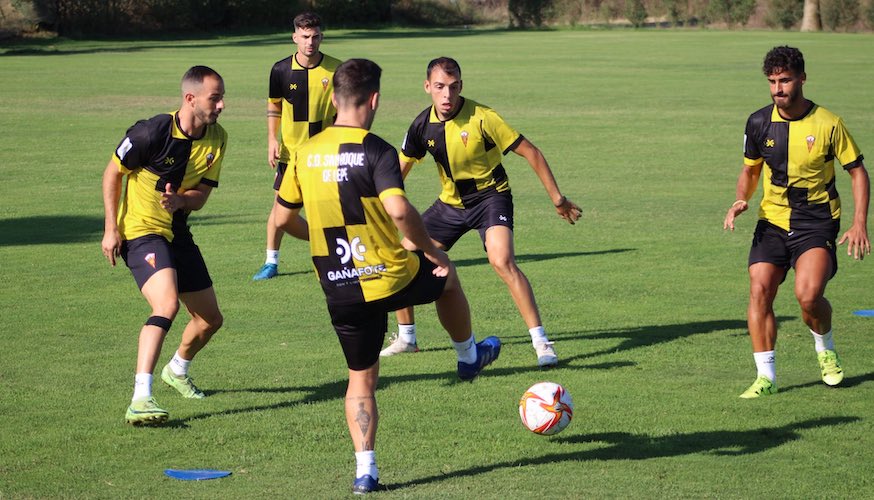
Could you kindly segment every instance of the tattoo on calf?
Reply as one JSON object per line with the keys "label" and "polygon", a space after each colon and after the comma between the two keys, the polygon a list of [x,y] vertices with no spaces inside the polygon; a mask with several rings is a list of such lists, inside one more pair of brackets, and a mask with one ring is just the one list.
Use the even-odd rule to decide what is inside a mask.
{"label": "tattoo on calf", "polygon": [[370,425],[372,419],[370,414],[366,411],[364,407],[364,403],[359,403],[359,409],[356,415],[355,420],[359,425],[362,434],[366,435],[369,429]]}

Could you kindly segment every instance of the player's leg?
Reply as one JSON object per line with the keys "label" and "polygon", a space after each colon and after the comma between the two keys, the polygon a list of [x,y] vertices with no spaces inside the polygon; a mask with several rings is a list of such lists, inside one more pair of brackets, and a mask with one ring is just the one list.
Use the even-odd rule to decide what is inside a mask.
{"label": "player's leg", "polygon": [[166,421],[169,416],[168,412],[159,406],[152,395],[153,374],[165,337],[178,311],[178,299],[176,289],[175,271],[171,268],[165,268],[152,275],[142,288],[142,292],[151,308],[151,314],[139,333],[137,361],[135,375],[134,393],[126,413],[126,422],[135,425],[154,425]]}
{"label": "player's leg", "polygon": [[368,493],[377,489],[379,477],[375,454],[375,440],[378,424],[378,411],[375,395],[378,381],[379,367],[379,350],[383,341],[387,325],[387,313],[371,304],[355,304],[346,306],[329,305],[328,310],[346,360],[349,376],[344,408],[350,436],[353,442],[356,462],[356,473],[352,488],[354,493]]}
{"label": "player's leg", "polygon": [[[463,234],[469,230],[458,210],[454,210],[438,200],[422,214],[423,222],[433,242],[437,247],[445,250],[452,246]],[[391,338],[388,346],[380,352],[380,356],[385,357],[408,352],[419,352],[414,311],[413,307],[407,307],[396,311],[396,318],[398,326],[397,334]],[[401,244],[409,251],[417,250],[413,243],[404,237]]]}
{"label": "player's leg", "polygon": [[788,245],[788,233],[783,229],[760,219],[755,230],[748,260],[748,269],[750,284],[747,323],[753,349],[753,355],[757,370],[757,377],[753,384],[739,396],[743,398],[752,398],[777,393],[776,378],[775,350],[777,335],[777,323],[773,306],[780,284],[785,280],[786,274],[791,264],[791,257]]}
{"label": "player's leg", "polygon": [[749,266],[750,286],[748,312],[748,327],[753,349],[753,355],[757,370],[757,378],[754,382],[740,397],[745,398],[751,398],[777,393],[776,378],[775,351],[777,335],[777,324],[773,306],[779,287],[786,275],[786,268],[767,262],[758,262]]}
{"label": "player's leg", "polygon": [[456,271],[453,267],[446,279],[441,295],[435,302],[437,313],[442,326],[450,336],[457,355],[457,372],[460,379],[467,381],[472,380],[478,376],[482,369],[492,363],[498,358],[501,348],[500,338],[493,336],[489,336],[476,343],[472,328],[469,304],[466,298]]}
{"label": "player's leg", "polygon": [[807,250],[799,256],[795,263],[796,276],[795,293],[802,312],[802,319],[809,328],[813,337],[822,379],[826,384],[832,386],[837,385],[843,380],[844,374],[834,346],[832,330],[832,307],[824,295],[828,280],[834,275],[834,257],[829,248],[815,247]]}
{"label": "player's leg", "polygon": [[124,242],[122,246],[122,256],[134,277],[144,297],[151,308],[151,312],[139,334],[134,389],[132,399],[125,416],[126,422],[135,425],[150,425],[159,424],[167,420],[168,412],[158,406],[152,395],[153,373],[167,332],[170,328],[179,308],[176,275],[169,246],[166,240],[157,236],[147,236]]}
{"label": "player's leg", "polygon": [[[270,279],[278,275],[279,256],[281,243],[284,231],[276,226],[275,219],[275,195],[273,204],[272,204],[270,213],[268,217],[266,231],[266,255],[264,264],[252,278],[256,281]],[[288,164],[281,162],[277,164],[273,188],[276,193],[281,185],[284,174]]]}
{"label": "player's leg", "polygon": [[206,396],[194,383],[189,373],[191,363],[196,355],[210,340],[215,332],[219,330],[223,323],[223,317],[219,308],[213,286],[200,291],[184,293],[180,296],[191,318],[183,332],[181,341],[173,357],[164,367],[161,374],[162,380],[186,398],[201,399]]}
{"label": "player's leg", "polygon": [[164,366],[161,375],[162,380],[187,398],[203,398],[205,394],[196,387],[188,373],[191,363],[195,356],[209,341],[214,333],[222,326],[223,317],[220,311],[210,275],[200,250],[189,235],[178,235],[172,244],[177,270],[177,281],[181,299],[191,318],[183,331],[180,344],[169,363]]}
{"label": "player's leg", "polygon": [[410,353],[419,352],[417,341],[414,308],[411,306],[395,311],[397,326],[397,333],[390,338],[389,345],[380,352],[380,357],[387,357],[403,353]]}
{"label": "player's leg", "polygon": [[527,326],[538,360],[538,365],[542,367],[554,366],[559,362],[553,346],[549,340],[542,325],[541,319],[532,288],[526,276],[517,265],[515,259],[512,228],[502,225],[493,225],[486,230],[484,241],[488,258],[492,267],[501,279],[505,282],[517,308]]}

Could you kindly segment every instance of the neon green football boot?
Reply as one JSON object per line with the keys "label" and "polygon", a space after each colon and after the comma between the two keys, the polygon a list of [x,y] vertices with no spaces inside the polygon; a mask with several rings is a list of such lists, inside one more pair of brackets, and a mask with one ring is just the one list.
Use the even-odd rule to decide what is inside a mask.
{"label": "neon green football boot", "polygon": [[760,375],[748,389],[739,396],[740,398],[749,399],[756,398],[769,395],[776,394],[778,390],[776,384],[769,379],[768,377]]}
{"label": "neon green football boot", "polygon": [[163,369],[161,375],[162,380],[169,386],[175,388],[184,398],[199,399],[203,399],[206,395],[195,386],[191,377],[187,375],[183,376],[176,376],[172,371],[168,363]]}
{"label": "neon green football boot", "polygon": [[153,396],[132,401],[126,412],[125,422],[135,426],[158,425],[163,423],[170,417],[167,411],[159,407]]}
{"label": "neon green football boot", "polygon": [[821,376],[824,383],[830,386],[835,386],[841,383],[844,377],[843,371],[838,357],[835,351],[831,350],[826,350],[816,354],[821,372]]}

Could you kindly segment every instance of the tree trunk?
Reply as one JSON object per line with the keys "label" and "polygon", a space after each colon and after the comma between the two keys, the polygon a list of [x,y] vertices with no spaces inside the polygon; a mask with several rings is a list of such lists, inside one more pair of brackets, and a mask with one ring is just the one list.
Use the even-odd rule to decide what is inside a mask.
{"label": "tree trunk", "polygon": [[817,32],[822,30],[819,8],[819,0],[804,0],[803,16],[801,24],[801,32],[808,32],[815,31]]}

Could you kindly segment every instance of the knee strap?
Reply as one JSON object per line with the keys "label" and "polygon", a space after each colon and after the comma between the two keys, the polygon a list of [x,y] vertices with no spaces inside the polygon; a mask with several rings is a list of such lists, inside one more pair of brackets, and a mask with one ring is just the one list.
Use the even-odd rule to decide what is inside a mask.
{"label": "knee strap", "polygon": [[144,324],[147,325],[157,326],[161,328],[165,331],[169,331],[172,325],[172,320],[165,317],[159,316],[150,316]]}

